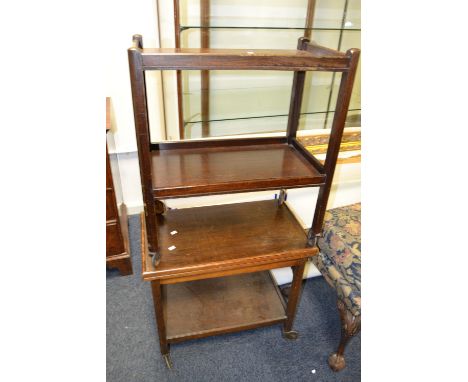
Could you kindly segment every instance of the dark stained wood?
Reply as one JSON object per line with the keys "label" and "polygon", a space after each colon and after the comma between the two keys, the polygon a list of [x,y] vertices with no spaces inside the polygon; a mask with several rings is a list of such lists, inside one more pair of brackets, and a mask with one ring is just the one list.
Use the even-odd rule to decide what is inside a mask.
{"label": "dark stained wood", "polygon": [[114,256],[106,258],[106,267],[109,268],[114,269],[118,269],[119,272],[121,276],[125,276],[134,274],[133,273],[132,264],[130,259],[126,253],[125,255],[119,256]]}
{"label": "dark stained wood", "polygon": [[174,141],[167,141],[151,144],[151,150],[163,150],[178,149],[197,148],[220,147],[243,146],[256,145],[279,144],[287,143],[287,139],[284,137],[258,137],[254,138],[230,139],[208,139],[196,140]]}
{"label": "dark stained wood", "polygon": [[[122,203],[119,210],[117,203],[115,192],[115,186],[114,182],[118,182],[119,177],[117,173],[114,180],[109,157],[107,142],[106,143],[106,268],[117,268],[122,276],[132,274],[132,266],[130,256],[128,237],[128,223],[125,205]],[[111,131],[111,101],[109,97],[106,98],[106,132]]]}
{"label": "dark stained wood", "polygon": [[296,136],[299,122],[302,100],[305,78],[305,71],[294,72],[290,108],[289,112],[287,129],[287,133],[289,144],[292,138]]}
{"label": "dark stained wood", "polygon": [[288,317],[284,324],[284,332],[287,333],[291,331],[298,304],[301,288],[303,277],[306,259],[304,259],[301,263],[293,268],[293,279],[290,290],[288,295],[287,314]]}
{"label": "dark stained wood", "polygon": [[[121,203],[120,210],[120,214],[116,206],[112,208],[114,215],[107,216],[106,227],[106,268],[117,268],[122,276],[132,274],[132,267],[130,253],[130,248],[128,238],[128,222],[125,205]],[[111,203],[116,204],[115,199]]]}
{"label": "dark stained wood", "polygon": [[[290,110],[289,110],[287,130],[288,143],[291,143],[292,138],[296,137],[299,121],[300,115],[303,96],[304,84],[306,72],[302,71],[296,71],[294,74],[291,95]],[[298,50],[302,50],[306,48],[306,44],[310,41],[305,38],[299,38],[297,48]]]}
{"label": "dark stained wood", "polygon": [[337,160],[350,101],[352,93],[353,85],[360,54],[360,49],[350,49],[346,53],[350,61],[350,70],[342,74],[340,86],[335,110],[335,114],[330,135],[324,167],[327,177],[325,185],[320,187],[314,216],[310,234],[312,241],[321,234],[325,213],[331,188]]}
{"label": "dark stained wood", "polygon": [[325,174],[325,170],[323,165],[322,162],[317,159],[311,152],[306,149],[300,141],[295,138],[292,138],[291,141],[292,146],[299,152],[303,155],[303,157],[311,163],[320,173]]}
{"label": "dark stained wood", "polygon": [[[153,297],[161,351],[163,355],[168,354],[169,344],[197,338],[243,330],[252,329],[268,325],[283,323],[294,318],[285,314],[287,306],[279,290],[269,272],[259,272],[265,269],[249,271],[249,267],[238,270],[239,277],[222,277],[230,274],[225,271],[221,274],[205,276],[198,282],[163,285],[164,280],[152,280],[152,287]],[[145,225],[142,224],[141,235],[143,276],[149,262]],[[289,266],[300,265],[304,263],[304,258],[290,262]],[[144,213],[139,218],[144,223]],[[296,310],[290,309],[290,313],[294,314]],[[315,248],[314,254],[319,251]]]}
{"label": "dark stained wood", "polygon": [[146,222],[148,233],[149,251],[155,254],[158,250],[156,212],[151,183],[152,171],[151,166],[149,121],[146,101],[146,86],[144,73],[142,69],[142,64],[141,53],[143,44],[141,35],[134,35],[133,41],[134,46],[128,50],[132,94],[136,134],[139,157],[140,173],[142,181],[142,188],[145,211],[147,217]]}
{"label": "dark stained wood", "polygon": [[344,60],[346,61],[346,57],[348,57],[347,53],[342,52],[326,47],[318,45],[312,42],[310,42],[305,46],[305,50],[310,53],[315,57],[318,59],[324,58],[328,58],[328,59],[332,58]]}
{"label": "dark stained wood", "polygon": [[257,263],[255,258],[252,262],[246,261],[241,267],[239,262],[235,262],[225,266],[208,270],[203,270],[203,272],[197,273],[189,273],[163,279],[161,279],[161,284],[172,284],[204,279],[210,278],[214,278],[258,272],[275,269],[296,266],[301,259],[298,259],[293,256],[284,256],[286,260],[282,260],[279,256],[276,259],[272,257],[271,261],[263,263]]}
{"label": "dark stained wood", "polygon": [[354,336],[360,331],[361,327],[361,316],[354,316],[346,307],[345,303],[338,298],[337,303],[340,316],[341,326],[341,337],[339,345],[337,351],[333,353],[329,356],[328,361],[330,368],[334,371],[339,371],[343,369],[346,365],[344,354],[345,348],[350,339]]}
{"label": "dark stained wood", "polygon": [[[182,74],[181,70],[176,72],[177,92],[178,96],[177,98],[178,108],[179,130],[179,135],[180,139],[185,139],[184,122],[183,106],[182,93],[183,95],[182,88]],[[179,0],[174,0],[174,15],[175,37],[175,47],[180,49],[180,15]]]}
{"label": "dark stained wood", "polygon": [[310,39],[311,37],[312,30],[314,18],[315,10],[316,0],[308,0],[305,28],[304,35],[307,39]]}
{"label": "dark stained wood", "polygon": [[[210,76],[209,71],[203,70],[201,72],[201,108],[202,130],[202,137],[210,137],[209,119],[210,117],[209,106],[209,98]],[[210,6],[211,0],[200,0],[200,48],[210,48],[210,33],[209,29],[210,23]]]}
{"label": "dark stained wood", "polygon": [[320,71],[348,71],[349,58],[345,55],[323,54],[329,50],[320,47],[315,50],[308,47],[308,50],[300,51],[293,50],[229,49],[185,48],[158,48],[141,50],[143,70],[272,70],[305,71],[311,70]]}
{"label": "dark stained wood", "polygon": [[319,172],[291,146],[283,144],[267,144],[267,145],[220,147],[166,150],[152,152],[153,188],[155,197],[177,197],[190,195],[229,192],[238,192],[252,190],[307,186],[315,185],[323,183],[325,176]]}
{"label": "dark stained wood", "polygon": [[[159,232],[161,252],[161,261],[155,270],[147,256],[144,260],[143,278],[147,280],[156,279],[169,279],[184,276],[206,274],[219,271],[228,271],[267,264],[273,267],[272,263],[303,259],[318,254],[318,249],[307,247],[307,238],[302,228],[284,203],[278,208],[275,200],[173,210],[169,210],[164,216],[159,216]],[[174,236],[170,233],[174,231],[178,231]]]}
{"label": "dark stained wood", "polygon": [[158,334],[160,345],[160,349],[162,354],[169,354],[169,349],[167,341],[166,329],[164,317],[163,303],[162,286],[158,280],[153,280],[151,284],[153,299],[155,314],[157,324]]}
{"label": "dark stained wood", "polygon": [[[161,352],[169,354],[163,303],[165,290],[179,290],[187,298],[187,286],[174,285],[179,283],[258,272],[288,266],[294,267],[294,278],[287,308],[287,319],[282,318],[234,324],[222,320],[217,327],[180,329],[186,324],[179,321],[171,336],[171,342],[283,322],[285,337],[293,339],[298,335],[291,329],[297,306],[305,260],[319,252],[315,242],[311,242],[284,202],[279,206],[276,200],[174,210],[155,216],[155,198],[175,197],[321,185],[313,225],[309,235],[320,231],[333,175],[355,74],[359,50],[349,50],[346,54],[309,43],[306,39],[299,39],[299,51],[272,50],[172,49],[142,49],[141,36],[134,36],[135,46],[129,50],[130,69],[142,184],[146,216],[142,216],[142,256],[143,278],[152,281]],[[296,136],[303,82],[302,74],[296,73],[287,138],[261,138],[264,140],[214,140],[151,144],[149,139],[144,70],[289,70],[300,72],[311,70],[338,71],[343,72],[334,121],[326,160],[323,166],[297,141]],[[214,313],[212,307],[209,312],[193,319],[195,323],[208,322]],[[160,261],[153,267],[150,255],[156,248],[160,252]],[[209,294],[208,288],[197,294]],[[165,318],[171,322],[172,313]],[[280,301],[280,292],[275,288]],[[255,303],[261,306],[262,299]],[[170,305],[171,298],[166,296]]]}
{"label": "dark stained wood", "polygon": [[115,198],[114,191],[112,188],[106,190],[106,221],[115,220],[117,215],[118,217],[118,212],[116,208]]}
{"label": "dark stained wood", "polygon": [[174,15],[175,35],[175,44],[176,48],[180,48],[180,9],[179,0],[175,0],[173,1],[174,11]]}
{"label": "dark stained wood", "polygon": [[179,135],[180,139],[184,139],[185,137],[184,122],[183,103],[182,94],[183,94],[182,89],[182,73],[179,69],[176,73],[177,91],[178,96],[177,100],[178,106],[179,131]]}
{"label": "dark stained wood", "polygon": [[210,94],[209,90],[210,84],[210,75],[208,70],[202,70],[201,73],[201,109],[202,131],[202,137],[210,137],[210,104],[209,100]]}
{"label": "dark stained wood", "polygon": [[283,304],[267,271],[234,276],[188,282],[165,286],[164,303],[164,312],[167,338],[168,342],[174,342],[241,330],[284,322],[286,315]]}
{"label": "dark stained wood", "polygon": [[106,257],[116,256],[120,256],[126,252],[124,245],[123,239],[118,221],[119,220],[109,220],[106,225]]}

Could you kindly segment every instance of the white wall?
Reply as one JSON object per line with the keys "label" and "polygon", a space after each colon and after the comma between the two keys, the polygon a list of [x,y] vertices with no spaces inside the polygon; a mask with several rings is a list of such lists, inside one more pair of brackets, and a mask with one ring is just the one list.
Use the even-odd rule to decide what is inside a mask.
{"label": "white wall", "polygon": [[[142,201],[138,163],[131,91],[127,50],[132,45],[132,35],[137,34],[142,34],[144,46],[151,47],[160,47],[158,28],[158,12],[156,0],[135,0],[131,2],[125,1],[115,1],[109,9],[108,21],[106,20],[106,32],[104,41],[98,41],[106,51],[105,56],[107,60],[105,76],[105,87],[107,96],[111,97],[113,117],[114,144],[109,145],[109,154],[117,156],[119,164],[124,202],[129,208],[129,213],[138,213],[142,207]],[[154,140],[165,139],[164,130],[164,113],[163,109],[161,75],[155,71],[147,74],[148,107],[150,118],[151,134]]]}
{"label": "white wall", "polygon": [[[153,47],[159,47],[159,36],[157,24],[157,0],[135,0],[131,2],[125,1],[115,1],[109,9],[108,21],[106,20],[106,32],[104,41],[97,41],[106,51],[105,56],[107,60],[105,76],[105,87],[107,96],[111,97],[114,116],[114,128],[115,148],[108,148],[113,152],[133,152],[137,150],[135,135],[127,49],[132,45],[132,34],[142,34],[144,46]],[[161,77],[159,72],[153,71],[147,77],[148,97],[151,131],[152,136],[157,140],[164,138],[164,123],[162,98]]]}

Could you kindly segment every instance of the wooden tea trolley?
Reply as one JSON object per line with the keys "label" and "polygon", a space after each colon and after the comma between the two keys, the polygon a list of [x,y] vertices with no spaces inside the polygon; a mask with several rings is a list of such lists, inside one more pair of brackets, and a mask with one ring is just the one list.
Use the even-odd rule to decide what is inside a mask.
{"label": "wooden tea trolley", "polygon": [[[317,239],[320,235],[335,168],[360,51],[353,48],[344,53],[316,45],[305,38],[299,38],[298,50],[153,49],[143,49],[142,36],[134,35],[132,48],[128,50],[141,179],[145,208],[142,218],[143,279],[151,282],[161,352],[170,368],[169,344],[214,335],[282,323],[284,336],[289,339],[297,339],[297,332],[292,330],[305,264],[308,258],[318,253]],[[225,139],[151,143],[144,72],[149,70],[275,70],[294,71],[289,117],[286,136],[269,138]],[[326,159],[323,165],[296,138],[306,71],[343,72]],[[161,199],[270,189],[280,191],[280,199],[166,211]],[[319,193],[312,225],[307,235],[284,202],[288,188],[319,186]],[[268,270],[292,266],[294,274],[290,294],[285,303]]]}

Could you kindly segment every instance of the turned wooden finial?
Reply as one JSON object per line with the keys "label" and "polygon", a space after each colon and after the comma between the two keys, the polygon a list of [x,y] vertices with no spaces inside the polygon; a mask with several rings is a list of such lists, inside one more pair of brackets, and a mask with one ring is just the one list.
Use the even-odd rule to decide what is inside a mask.
{"label": "turned wooden finial", "polygon": [[142,35],[138,34],[134,34],[132,39],[133,43],[133,48],[139,49],[143,49],[143,42]]}

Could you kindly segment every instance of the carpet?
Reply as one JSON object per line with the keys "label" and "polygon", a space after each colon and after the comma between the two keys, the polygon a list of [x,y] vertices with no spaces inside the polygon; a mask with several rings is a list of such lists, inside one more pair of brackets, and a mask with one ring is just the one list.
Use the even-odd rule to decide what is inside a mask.
{"label": "carpet", "polygon": [[107,382],[134,381],[142,382],[187,381],[193,382],[224,381],[360,381],[360,334],[351,340],[345,352],[347,365],[343,371],[334,373],[327,364],[328,355],[337,348],[340,336],[340,324],[336,303],[336,295],[321,277],[306,279],[293,328],[299,332],[299,337],[295,342],[282,339],[280,325],[185,342],[171,345],[172,370],[167,369],[160,353],[151,294],[150,283],[141,280],[140,235],[139,215],[130,215],[129,220],[130,242],[134,274],[130,276],[120,276],[117,270],[106,270],[107,316],[106,334],[107,350]]}

